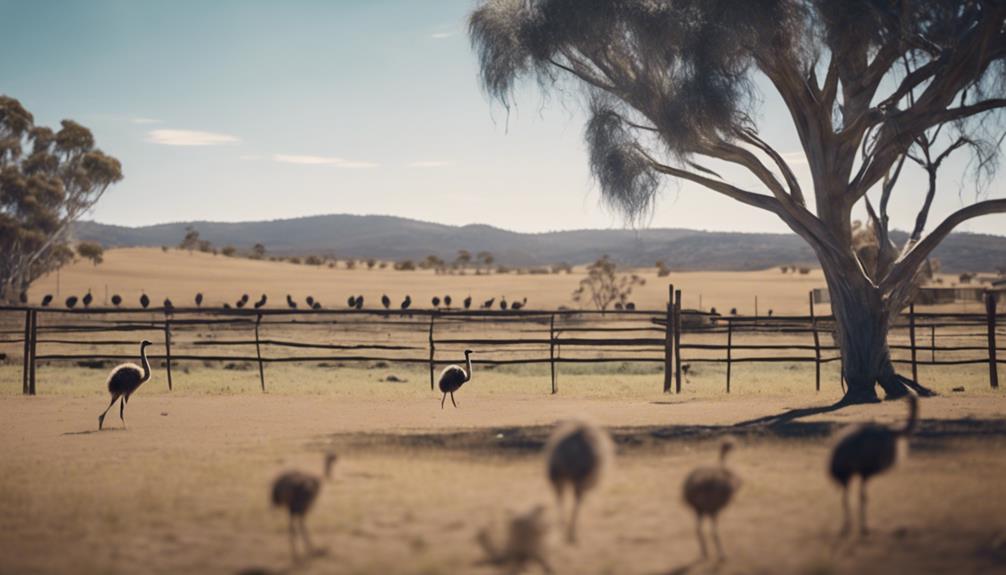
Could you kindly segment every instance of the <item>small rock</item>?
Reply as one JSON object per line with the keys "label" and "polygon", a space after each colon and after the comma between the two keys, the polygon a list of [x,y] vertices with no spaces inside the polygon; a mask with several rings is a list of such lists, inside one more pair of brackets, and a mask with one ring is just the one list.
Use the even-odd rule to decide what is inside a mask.
{"label": "small rock", "polygon": [[161,412],[160,415],[163,416],[168,416],[168,412]]}
{"label": "small rock", "polygon": [[963,386],[960,386],[952,388],[952,392],[963,392],[965,391],[965,387]]}

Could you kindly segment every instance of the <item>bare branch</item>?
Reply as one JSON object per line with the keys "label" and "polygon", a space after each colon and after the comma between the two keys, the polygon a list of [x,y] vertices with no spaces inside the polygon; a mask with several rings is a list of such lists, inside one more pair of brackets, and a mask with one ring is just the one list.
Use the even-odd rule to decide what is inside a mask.
{"label": "bare branch", "polygon": [[989,214],[1006,213],[1006,199],[994,199],[976,203],[961,209],[953,213],[944,220],[927,236],[902,255],[895,263],[891,271],[880,284],[880,288],[885,292],[889,292],[898,287],[901,283],[912,279],[918,269],[925,261],[931,252],[960,224],[971,219]]}

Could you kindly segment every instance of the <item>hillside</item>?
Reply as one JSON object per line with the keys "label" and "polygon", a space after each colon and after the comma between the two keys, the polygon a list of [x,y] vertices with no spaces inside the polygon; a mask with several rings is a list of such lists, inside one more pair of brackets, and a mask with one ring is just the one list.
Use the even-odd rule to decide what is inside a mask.
{"label": "hillside", "polygon": [[[129,227],[83,222],[76,227],[78,239],[98,241],[107,247],[176,246],[191,225],[216,246],[232,245],[244,250],[262,242],[273,255],[325,254],[343,258],[374,258],[388,260],[421,259],[432,253],[451,261],[459,250],[492,252],[499,263],[514,266],[527,266],[566,262],[576,265],[589,262],[606,253],[624,265],[649,266],[661,259],[676,270],[754,270],[789,264],[816,264],[812,251],[794,234],[771,234],[699,231],[686,229],[584,230],[528,234],[508,231],[485,225],[452,226],[389,216],[362,216],[339,214],[279,220],[231,223],[199,221]],[[1006,266],[1006,237],[960,233],[950,236],[936,252],[946,272],[990,270]],[[903,232],[894,238],[903,242]]]}

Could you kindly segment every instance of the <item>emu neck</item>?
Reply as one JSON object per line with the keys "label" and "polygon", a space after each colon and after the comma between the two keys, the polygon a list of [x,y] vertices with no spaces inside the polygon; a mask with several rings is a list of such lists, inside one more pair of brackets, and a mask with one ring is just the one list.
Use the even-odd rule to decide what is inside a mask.
{"label": "emu neck", "polygon": [[140,354],[143,373],[141,383],[145,382],[149,380],[151,376],[151,370],[149,362],[146,353],[146,346],[141,346]]}
{"label": "emu neck", "polygon": [[911,435],[917,427],[918,419],[918,400],[916,396],[912,395],[908,396],[909,410],[908,418],[904,427],[899,431],[900,435],[905,436]]}
{"label": "emu neck", "polygon": [[465,382],[470,381],[472,376],[472,363],[470,357],[470,355],[466,354],[466,369]]}

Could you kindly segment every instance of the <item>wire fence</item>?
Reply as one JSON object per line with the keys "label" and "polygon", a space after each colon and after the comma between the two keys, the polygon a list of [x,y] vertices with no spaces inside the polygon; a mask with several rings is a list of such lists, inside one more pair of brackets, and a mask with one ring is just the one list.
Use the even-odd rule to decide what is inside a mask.
{"label": "wire fence", "polygon": [[[290,363],[343,364],[358,362],[383,362],[387,364],[426,364],[432,389],[438,367],[458,360],[465,348],[475,349],[478,363],[486,365],[549,365],[552,394],[558,392],[558,369],[562,364],[629,362],[662,365],[664,391],[680,392],[688,371],[699,364],[725,364],[725,392],[731,392],[733,365],[753,363],[814,363],[816,389],[821,389],[822,365],[843,360],[835,339],[834,317],[816,315],[813,296],[808,298],[808,316],[726,316],[681,308],[681,291],[671,286],[665,310],[622,310],[605,312],[577,310],[457,310],[322,309],[118,308],[61,309],[44,307],[0,307],[0,349],[13,350],[5,356],[21,354],[23,394],[36,394],[38,367],[59,362],[89,366],[135,359],[135,345],[142,339],[151,340],[160,351],[147,357],[164,365],[169,389],[173,389],[176,366],[184,363],[225,364],[247,363],[257,366],[262,391],[267,388],[266,366]],[[997,387],[1000,358],[997,337],[1006,337],[1004,322],[996,313],[995,294],[988,293],[986,313],[917,313],[913,306],[895,322],[889,339],[893,362],[909,366],[918,381],[918,365],[988,364],[990,386]]]}

